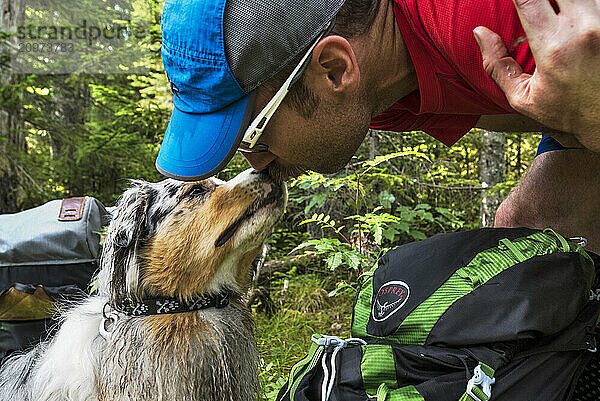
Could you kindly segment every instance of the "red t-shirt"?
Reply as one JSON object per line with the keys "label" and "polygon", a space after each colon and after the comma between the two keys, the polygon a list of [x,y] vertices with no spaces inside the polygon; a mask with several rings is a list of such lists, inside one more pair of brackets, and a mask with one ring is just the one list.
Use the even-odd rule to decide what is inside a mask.
{"label": "red t-shirt", "polygon": [[514,6],[511,0],[394,0],[395,16],[417,74],[419,89],[401,99],[371,122],[371,127],[375,129],[398,131],[422,130],[449,146],[453,144],[473,127],[481,115],[516,113],[510,106],[504,94],[483,69],[480,51],[471,30],[480,25],[490,28],[501,36],[509,52],[527,73],[533,73],[535,64]]}

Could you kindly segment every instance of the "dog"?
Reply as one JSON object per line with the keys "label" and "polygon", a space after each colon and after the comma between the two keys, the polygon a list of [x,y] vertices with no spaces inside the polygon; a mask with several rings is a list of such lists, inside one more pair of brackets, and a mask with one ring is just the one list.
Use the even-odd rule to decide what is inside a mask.
{"label": "dog", "polygon": [[285,184],[276,182],[265,174],[250,169],[228,182],[212,179],[196,182],[181,182],[169,179],[156,183],[135,181],[118,201],[104,241],[97,280],[99,292],[62,313],[60,326],[55,336],[26,353],[12,356],[0,369],[0,400],[23,401],[93,400],[110,401],[158,400],[245,401],[256,399],[258,390],[258,355],[252,318],[243,298],[249,287],[251,263],[258,254],[264,241],[282,215],[287,201]]}

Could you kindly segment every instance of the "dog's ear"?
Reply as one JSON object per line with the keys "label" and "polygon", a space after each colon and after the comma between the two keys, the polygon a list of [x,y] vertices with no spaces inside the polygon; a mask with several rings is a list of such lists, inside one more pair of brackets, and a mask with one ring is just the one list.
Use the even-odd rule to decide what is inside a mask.
{"label": "dog's ear", "polygon": [[115,218],[119,222],[115,229],[115,245],[121,248],[129,248],[146,239],[150,234],[151,228],[149,225],[150,219],[148,215],[149,207],[152,203],[152,194],[156,191],[140,182],[136,182],[136,185],[125,192],[119,201],[116,208],[117,212]]}
{"label": "dog's ear", "polygon": [[[156,190],[149,183],[135,181],[133,186],[124,193],[117,204],[112,223],[109,229],[105,244],[106,250],[106,256],[111,259],[107,261],[112,271],[112,281],[111,285],[113,294],[121,297],[128,292],[136,289],[139,281],[139,266],[138,253],[142,244],[152,235],[155,225],[149,213],[150,208],[156,197]],[[107,267],[103,260],[103,268]]]}

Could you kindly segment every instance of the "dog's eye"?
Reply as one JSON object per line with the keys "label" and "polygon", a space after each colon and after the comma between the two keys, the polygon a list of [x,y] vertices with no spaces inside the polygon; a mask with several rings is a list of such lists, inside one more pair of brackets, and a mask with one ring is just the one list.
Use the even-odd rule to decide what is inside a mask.
{"label": "dog's eye", "polygon": [[201,184],[196,184],[191,188],[187,194],[187,196],[194,197],[196,197],[204,195],[209,191],[209,188]]}

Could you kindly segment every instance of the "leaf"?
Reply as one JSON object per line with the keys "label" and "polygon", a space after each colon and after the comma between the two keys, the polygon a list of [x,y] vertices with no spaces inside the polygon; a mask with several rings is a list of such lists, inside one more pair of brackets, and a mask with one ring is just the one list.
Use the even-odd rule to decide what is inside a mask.
{"label": "leaf", "polygon": [[410,231],[410,227],[409,226],[406,222],[400,221],[394,225],[394,226],[401,231],[407,233]]}
{"label": "leaf", "polygon": [[319,239],[314,239],[307,241],[314,245],[319,253],[327,253],[331,251],[336,251],[340,248],[345,248],[349,246],[348,244],[342,243],[337,239],[323,238]]}
{"label": "leaf", "polygon": [[97,291],[99,287],[99,280],[97,279],[95,280],[93,280],[90,285],[90,291],[89,293],[90,295]]}
{"label": "leaf", "polygon": [[[383,191],[379,193],[379,201],[384,208],[389,209],[390,209],[392,205],[395,200],[395,196],[387,191]],[[372,212],[375,212],[381,208],[382,207],[378,207]]]}
{"label": "leaf", "polygon": [[308,240],[310,241],[306,241],[298,245],[289,252],[289,254],[291,254],[297,251],[305,248],[314,245],[313,240]]}
{"label": "leaf", "polygon": [[329,195],[325,192],[320,192],[310,196],[311,199],[308,205],[305,207],[304,212],[306,214],[315,206],[322,206]]}
{"label": "leaf", "polygon": [[392,242],[394,241],[397,234],[400,234],[400,232],[395,229],[396,228],[390,227],[386,229],[384,229],[382,234],[383,238],[384,238],[389,241]]}
{"label": "leaf", "polygon": [[375,228],[374,234],[374,238],[375,242],[379,245],[381,245],[382,241],[383,232],[381,224],[376,224],[374,228]]}
{"label": "leaf", "polygon": [[440,207],[436,207],[435,210],[439,213],[443,215],[448,216],[448,215],[453,216],[450,210],[446,208]]}
{"label": "leaf", "polygon": [[416,240],[422,240],[427,238],[425,234],[423,232],[416,230],[411,230],[408,234]]}
{"label": "leaf", "polygon": [[343,260],[342,253],[338,252],[337,252],[330,254],[326,261],[327,267],[331,270],[335,270],[338,266],[342,264]]}
{"label": "leaf", "polygon": [[347,251],[343,253],[344,258],[350,267],[355,270],[359,268],[360,264],[360,256],[355,252],[357,251]]}
{"label": "leaf", "polygon": [[386,155],[378,156],[373,160],[368,161],[363,164],[363,166],[373,167],[378,165],[382,163],[398,157],[411,156],[416,156],[424,159],[429,161],[429,157],[423,153],[412,151],[401,152],[391,153]]}
{"label": "leaf", "polygon": [[338,283],[338,284],[335,289],[329,292],[328,295],[329,297],[333,297],[344,293],[350,291],[355,292],[356,290],[350,284],[346,283]]}

